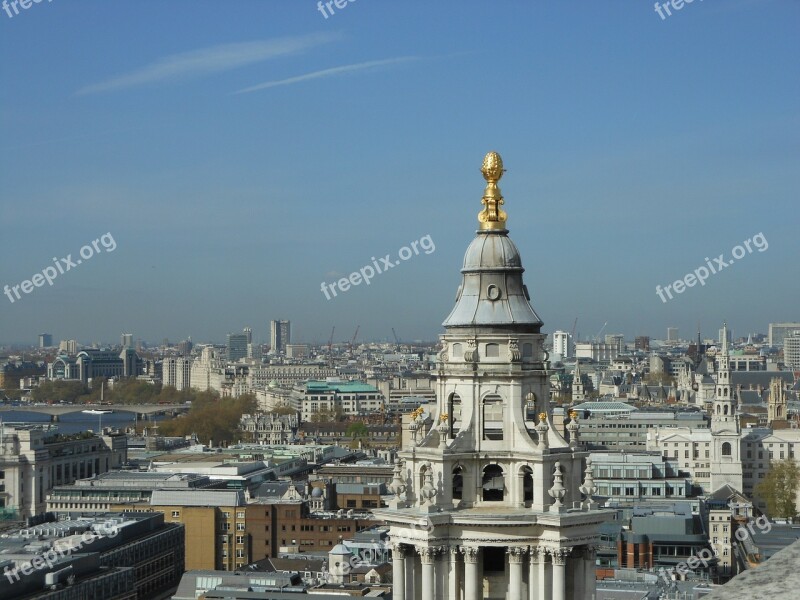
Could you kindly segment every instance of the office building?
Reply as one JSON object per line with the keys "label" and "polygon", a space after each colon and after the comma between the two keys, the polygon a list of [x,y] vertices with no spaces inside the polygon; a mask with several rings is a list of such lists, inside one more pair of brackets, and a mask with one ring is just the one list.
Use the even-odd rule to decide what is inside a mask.
{"label": "office building", "polygon": [[270,324],[270,330],[271,334],[270,341],[270,354],[284,354],[286,350],[286,346],[291,343],[291,332],[290,321],[286,320],[272,320]]}
{"label": "office building", "polygon": [[790,370],[800,371],[800,330],[784,338],[784,363]]}
{"label": "office building", "polygon": [[769,346],[782,346],[784,342],[784,338],[792,333],[800,330],[800,322],[785,322],[781,323],[770,323],[768,333]]}
{"label": "office building", "polygon": [[39,348],[49,348],[53,346],[53,338],[52,334],[45,333],[41,333],[38,337],[38,342]]}
{"label": "office building", "polygon": [[678,328],[674,327],[667,327],[667,342],[679,342],[679,332]]}
{"label": "office building", "polygon": [[236,334],[229,334],[227,336],[227,360],[230,362],[236,362],[247,357],[248,339],[248,333]]}
{"label": "office building", "polygon": [[572,357],[571,337],[569,333],[560,330],[553,333],[553,353],[558,355],[563,359],[573,358]]}
{"label": "office building", "polygon": [[57,429],[38,425],[0,425],[0,508],[8,514],[22,519],[45,513],[47,496],[56,485],[64,485],[121,467],[127,460],[127,437],[122,433],[98,435],[87,432],[60,436]]}
{"label": "office building", "polygon": [[645,352],[650,352],[650,340],[649,336],[637,336],[634,342],[634,346],[635,350]]}
{"label": "office building", "polygon": [[132,348],[134,347],[133,342],[133,335],[129,333],[122,333],[121,336],[121,346],[123,349]]}

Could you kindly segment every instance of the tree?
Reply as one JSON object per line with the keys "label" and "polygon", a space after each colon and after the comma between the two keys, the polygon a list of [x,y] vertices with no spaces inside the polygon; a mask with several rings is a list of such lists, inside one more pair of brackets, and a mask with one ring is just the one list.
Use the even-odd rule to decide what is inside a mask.
{"label": "tree", "polygon": [[755,488],[756,494],[766,502],[769,515],[775,518],[795,518],[797,514],[796,498],[800,481],[800,469],[792,458],[780,461],[773,462],[769,471],[764,479]]}
{"label": "tree", "polygon": [[159,434],[172,437],[185,436],[196,433],[201,442],[207,443],[212,440],[216,444],[226,442],[233,442],[244,435],[240,428],[240,420],[243,414],[254,414],[257,410],[257,401],[254,395],[250,394],[243,395],[237,398],[221,398],[214,391],[199,392],[193,391],[194,397],[191,408],[186,415],[159,423]]}
{"label": "tree", "polygon": [[347,427],[345,435],[350,438],[353,439],[364,437],[368,437],[369,433],[367,426],[362,422],[354,422]]}

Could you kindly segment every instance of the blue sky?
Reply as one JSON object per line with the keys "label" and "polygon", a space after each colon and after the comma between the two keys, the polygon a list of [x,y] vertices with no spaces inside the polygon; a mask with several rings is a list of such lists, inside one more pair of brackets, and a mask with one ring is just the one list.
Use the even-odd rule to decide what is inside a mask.
{"label": "blue sky", "polygon": [[[711,337],[725,318],[737,334],[766,330],[769,321],[799,320],[800,281],[797,194],[800,182],[800,87],[798,73],[800,3],[785,0],[697,0],[662,20],[649,2],[519,2],[357,0],[325,19],[311,0],[119,0],[57,0],[35,4],[11,18],[0,11],[0,187],[3,249],[0,285],[13,286],[110,231],[117,245],[12,302],[0,295],[0,342],[33,342],[40,331],[52,332],[56,339],[114,341],[124,331],[146,340],[224,340],[224,333],[251,326],[258,341],[267,340],[269,319],[291,318],[296,340],[326,341],[333,324],[341,341],[361,326],[359,339],[390,339],[393,326],[402,339],[434,339],[453,304],[463,253],[474,234],[483,186],[479,166],[486,151],[499,150],[508,170],[501,183],[511,236],[522,252],[526,283],[547,331],[570,329],[576,316],[582,338],[600,331],[664,337],[667,325],[692,336],[698,324]],[[417,255],[371,281],[327,301],[319,287],[427,235],[435,242],[435,253]],[[751,254],[664,304],[654,292],[761,232],[770,248]]]}

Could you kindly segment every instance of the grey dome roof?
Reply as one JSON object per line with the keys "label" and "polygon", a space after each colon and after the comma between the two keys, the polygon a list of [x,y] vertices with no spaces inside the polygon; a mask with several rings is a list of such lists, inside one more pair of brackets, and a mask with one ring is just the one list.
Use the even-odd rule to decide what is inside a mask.
{"label": "grey dome roof", "polygon": [[318,498],[323,496],[323,491],[320,487],[316,487],[312,489],[311,496],[313,498]]}
{"label": "grey dome roof", "polygon": [[470,244],[465,254],[462,272],[478,270],[505,269],[518,269],[522,272],[520,253],[512,240],[506,235],[484,235],[478,235]]}
{"label": "grey dome roof", "polygon": [[456,305],[443,323],[444,328],[469,328],[512,329],[520,332],[538,333],[542,325],[541,320],[530,304],[530,297],[522,279],[523,269],[519,252],[516,246],[508,236],[506,230],[480,230],[466,251],[462,270],[463,278],[457,294]]}

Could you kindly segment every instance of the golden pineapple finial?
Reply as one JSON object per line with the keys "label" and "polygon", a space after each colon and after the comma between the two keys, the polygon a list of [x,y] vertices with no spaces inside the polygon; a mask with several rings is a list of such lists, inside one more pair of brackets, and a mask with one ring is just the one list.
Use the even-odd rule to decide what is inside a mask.
{"label": "golden pineapple finial", "polygon": [[503,175],[504,171],[502,158],[497,152],[491,151],[484,158],[481,171],[487,183],[482,200],[484,208],[478,215],[481,230],[500,230],[505,229],[507,214],[499,207],[505,203],[497,183]]}
{"label": "golden pineapple finial", "polygon": [[545,422],[547,418],[547,414],[546,412],[542,412],[537,416],[539,416],[539,420],[542,422]]}
{"label": "golden pineapple finial", "polygon": [[576,420],[578,417],[578,412],[574,410],[569,411],[569,415],[572,420]]}
{"label": "golden pineapple finial", "polygon": [[447,413],[442,413],[439,418],[440,422],[444,422],[448,421],[449,418],[449,414]]}

